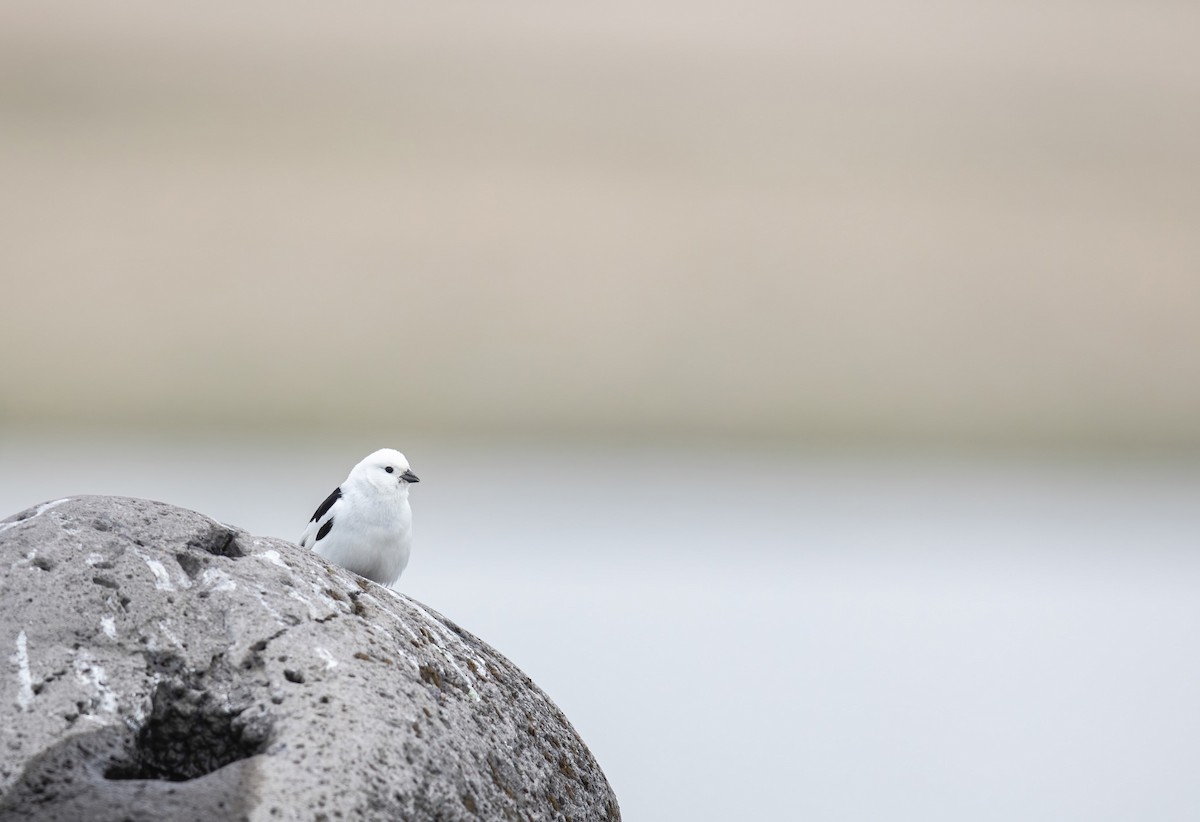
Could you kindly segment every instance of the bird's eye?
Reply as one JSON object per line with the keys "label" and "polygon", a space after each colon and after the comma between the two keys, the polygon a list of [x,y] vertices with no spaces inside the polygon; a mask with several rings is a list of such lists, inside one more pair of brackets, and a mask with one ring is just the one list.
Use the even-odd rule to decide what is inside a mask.
{"label": "bird's eye", "polygon": [[386,472],[390,474],[394,472],[394,468],[391,466],[387,466],[385,469]]}

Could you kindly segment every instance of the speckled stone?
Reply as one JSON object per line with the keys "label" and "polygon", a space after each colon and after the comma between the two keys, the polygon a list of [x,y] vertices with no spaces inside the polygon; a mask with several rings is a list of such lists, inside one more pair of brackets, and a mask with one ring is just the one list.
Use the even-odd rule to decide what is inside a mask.
{"label": "speckled stone", "polygon": [[490,646],[418,602],[349,573],[286,541],[257,537],[188,510],[137,498],[83,497],[44,503],[0,524],[0,820],[338,820],[618,820],[618,803],[600,768],[566,718],[530,679]]}

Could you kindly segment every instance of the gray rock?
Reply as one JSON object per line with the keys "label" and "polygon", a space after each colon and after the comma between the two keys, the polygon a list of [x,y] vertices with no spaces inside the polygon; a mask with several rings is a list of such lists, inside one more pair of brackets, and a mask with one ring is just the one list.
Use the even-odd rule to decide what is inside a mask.
{"label": "gray rock", "polygon": [[84,497],[45,503],[0,524],[0,820],[84,820],[342,819],[493,820],[620,819],[616,799],[600,768],[566,718],[524,674],[494,649],[427,607],[334,566],[291,543],[251,535],[191,511],[138,498]]}

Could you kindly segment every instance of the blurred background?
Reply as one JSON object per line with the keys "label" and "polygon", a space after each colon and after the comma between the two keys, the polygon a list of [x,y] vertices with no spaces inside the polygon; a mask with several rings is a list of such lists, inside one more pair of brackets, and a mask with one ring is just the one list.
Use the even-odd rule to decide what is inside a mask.
{"label": "blurred background", "polygon": [[403,4],[10,2],[0,12],[0,517],[70,493],[134,494],[187,506],[261,534],[296,539],[314,508],[364,454],[386,445],[405,450],[417,474],[415,555],[399,587],[495,645],[545,688],[592,747],[630,820],[762,818],[828,820],[1195,819],[1200,813],[1200,660],[1200,139],[1200,6],[1174,2],[820,2]]}

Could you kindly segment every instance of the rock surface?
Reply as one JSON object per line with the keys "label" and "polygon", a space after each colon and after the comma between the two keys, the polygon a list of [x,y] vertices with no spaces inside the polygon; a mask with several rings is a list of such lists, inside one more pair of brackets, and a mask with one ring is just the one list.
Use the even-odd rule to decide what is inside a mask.
{"label": "rock surface", "polygon": [[256,537],[189,510],[134,498],[82,497],[44,503],[0,524],[0,820],[91,820],[335,819],[488,820],[620,819],[616,799],[600,768],[565,717],[520,670],[489,646],[441,616],[406,597],[351,574],[286,541]]}

